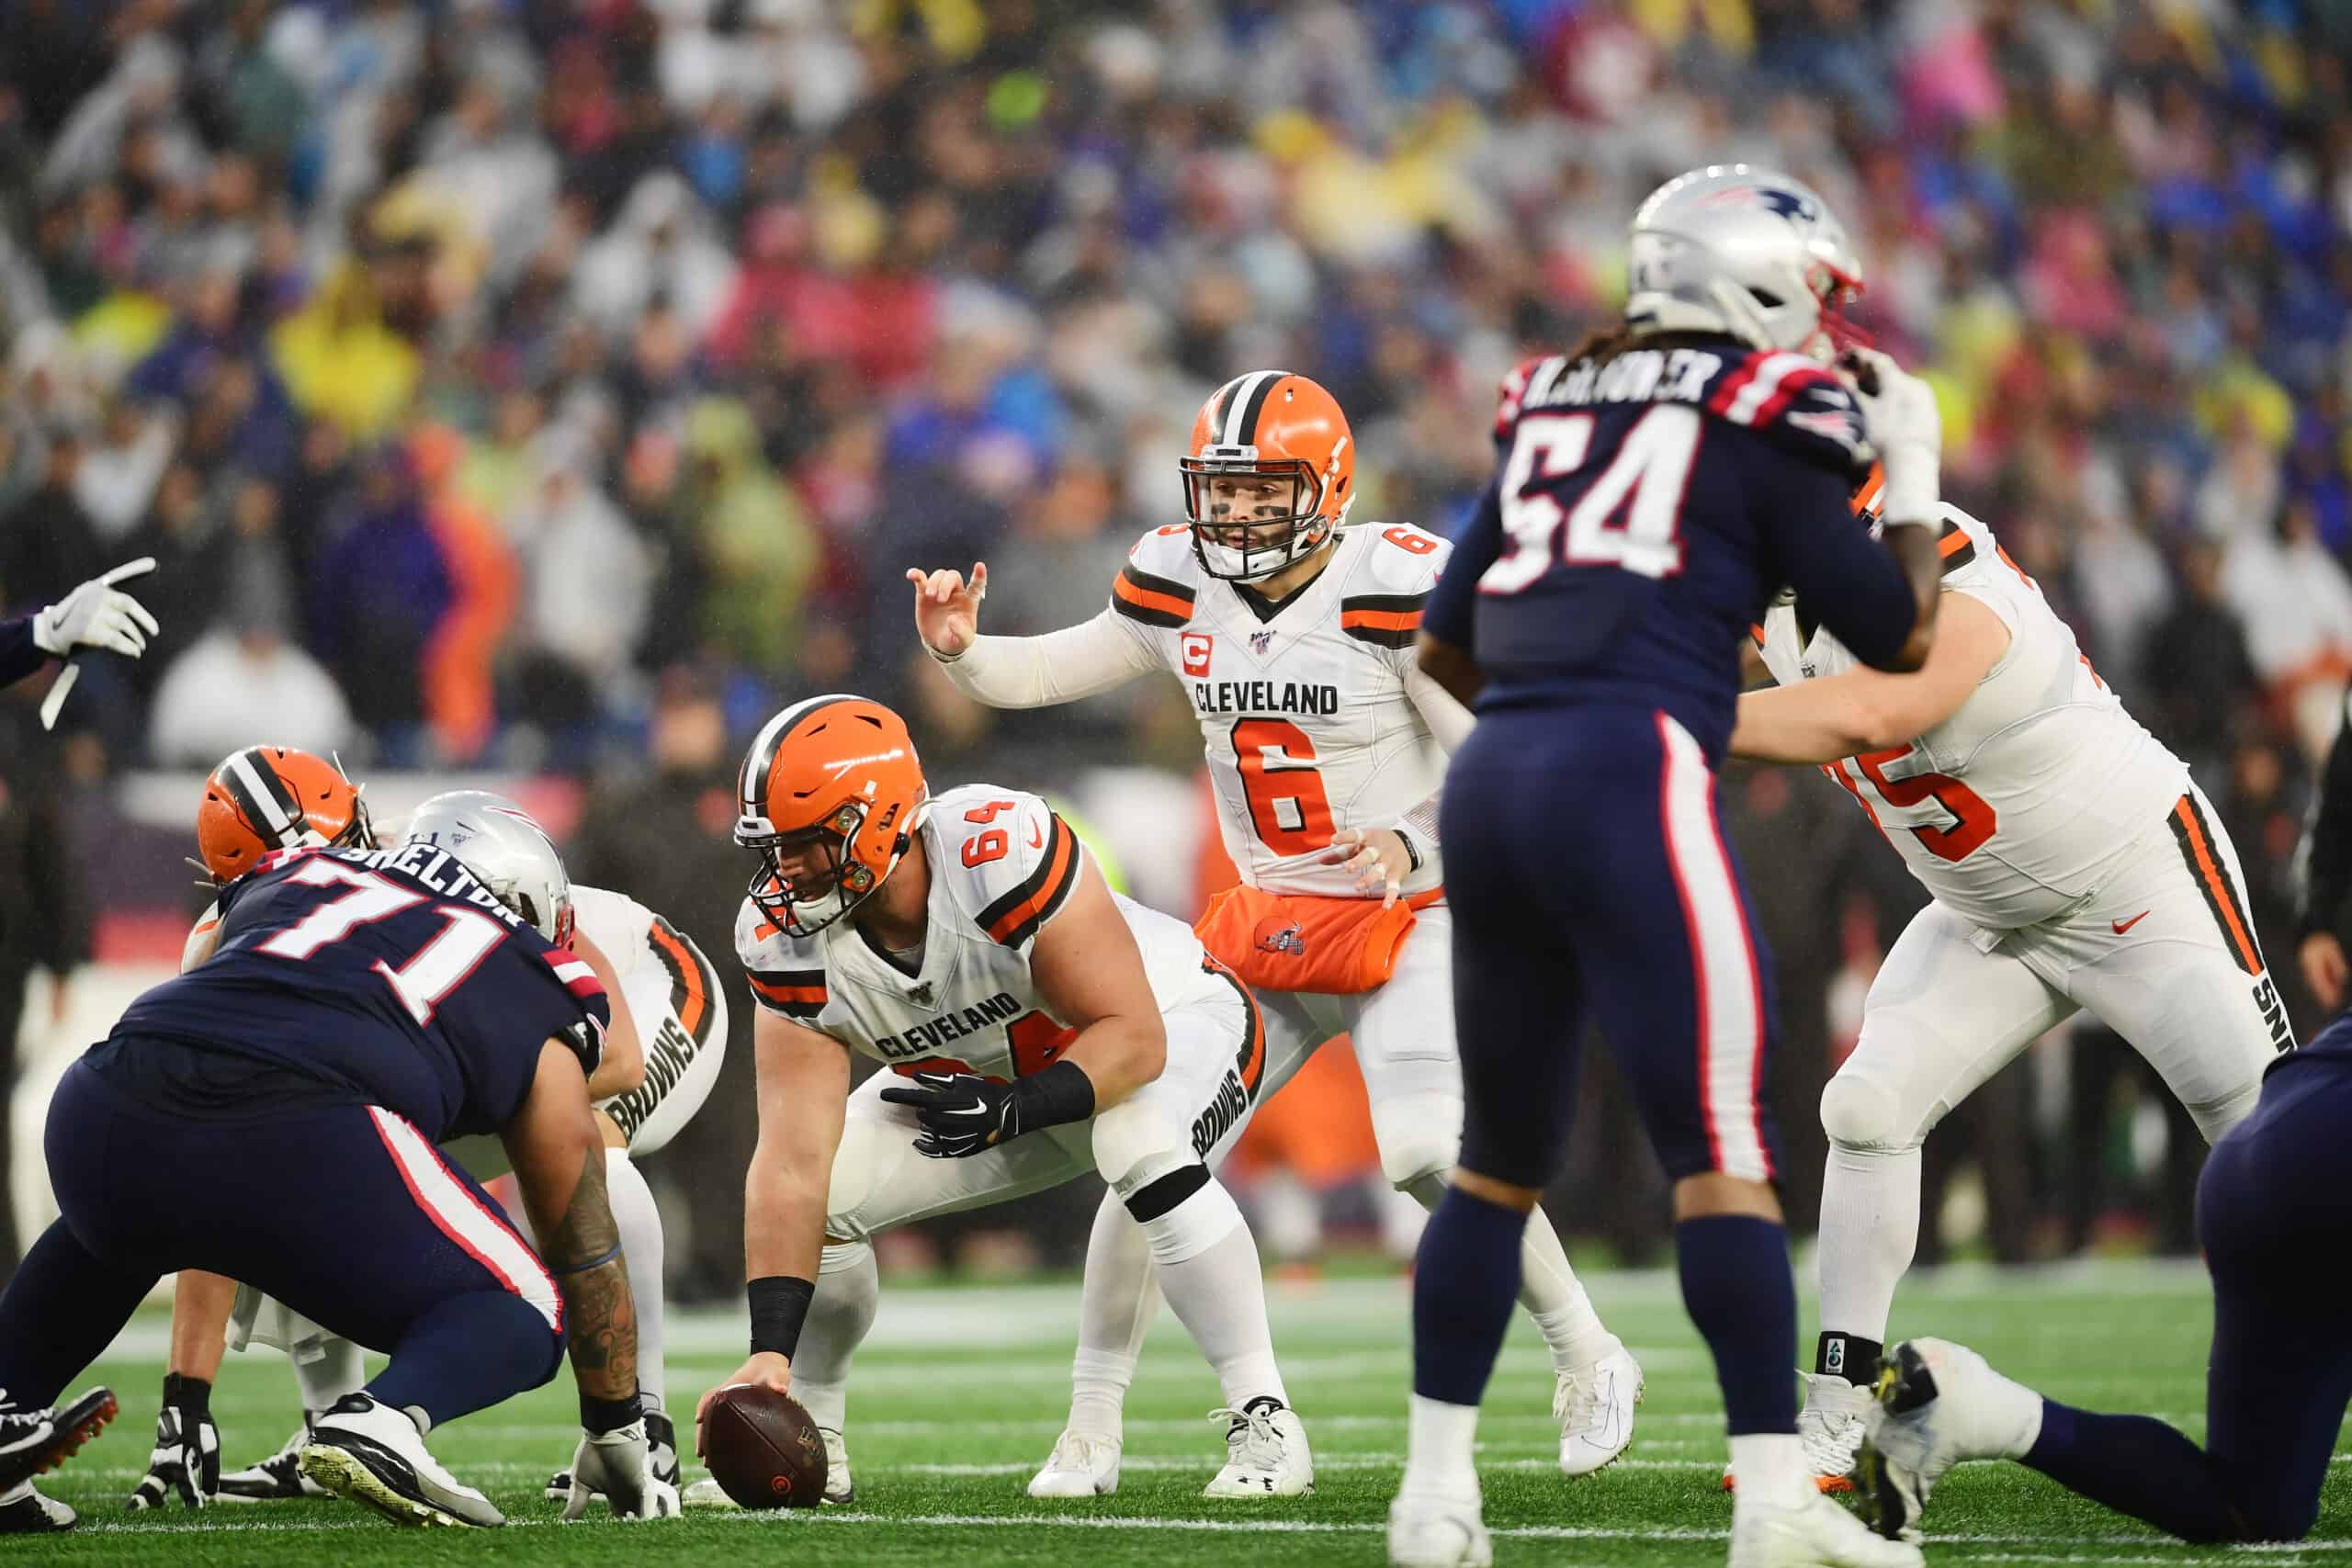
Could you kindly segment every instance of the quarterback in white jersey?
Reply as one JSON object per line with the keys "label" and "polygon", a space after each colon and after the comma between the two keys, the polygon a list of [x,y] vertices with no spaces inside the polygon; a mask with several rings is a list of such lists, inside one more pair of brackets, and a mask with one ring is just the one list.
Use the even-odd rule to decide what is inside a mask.
{"label": "quarterback in white jersey", "polygon": [[[679,1477],[673,1427],[663,1408],[662,1228],[652,1194],[631,1160],[665,1146],[707,1099],[724,1055],[728,1008],[711,963],[690,939],[645,907],[617,892],[571,886],[572,946],[597,972],[614,1010],[605,1058],[589,1083],[606,1151],[606,1185],[638,1301],[640,1392],[657,1476],[674,1487]],[[168,1392],[150,1472],[132,1496],[133,1506],[157,1506],[173,1495],[253,1503],[326,1495],[300,1472],[298,1458],[310,1421],[365,1382],[358,1348],[258,1292],[212,1275],[184,1270],[176,1285]],[[328,761],[288,748],[253,747],[231,755],[209,779],[198,827],[203,868],[216,883],[231,880],[271,850],[315,843],[375,848],[377,838],[356,789]],[[264,1344],[284,1350],[293,1363],[305,1410],[305,1423],[277,1453],[241,1472],[219,1473],[218,1442],[192,1408],[195,1383],[209,1384],[220,1359],[225,1348]],[[454,1139],[442,1152],[482,1181],[504,1173],[507,1156],[496,1137]],[[183,968],[209,955],[216,912],[209,908],[190,931]],[[568,1469],[550,1481],[549,1496],[569,1503],[572,1479]]]}
{"label": "quarterback in white jersey", "polygon": [[[743,763],[738,840],[762,857],[736,935],[754,1000],[760,1135],[745,1192],[752,1355],[730,1382],[793,1390],[828,1447],[827,1501],[854,1495],[842,1438],[850,1360],[875,1316],[878,1289],[871,1237],[899,1224],[1019,1197],[1095,1169],[1142,1228],[1169,1299],[1223,1384],[1228,1457],[1206,1495],[1237,1498],[1297,1495],[1313,1489],[1312,1458],[1272,1356],[1255,1239],[1211,1168],[1248,1123],[1266,1070],[1266,1034],[1255,999],[1181,922],[1114,896],[1071,829],[1036,795],[978,784],[931,796],[902,719],[858,696],[821,696],[783,711],[763,727]],[[853,1054],[888,1067],[851,1088]]]}
{"label": "quarterback in white jersey", "polygon": [[1921,1142],[1944,1115],[2035,1039],[2081,1009],[2103,1021],[2149,1060],[2211,1142],[2252,1111],[2267,1063],[2295,1042],[2246,910],[2242,873],[2227,836],[2182,762],[2134,719],[2082,653],[2072,632],[1979,520],[1942,507],[1943,601],[1933,655],[1916,674],[1866,671],[1795,603],[1774,605],[1756,638],[1778,687],[1744,694],[1730,750],[1758,761],[1819,763],[1866,811],[1934,897],[1893,946],[1868,995],[1860,1043],[1824,1091],[1820,1115],[1830,1143],[1819,1227],[1822,1333],[1801,1428],[1816,1472],[1826,1481],[1851,1468],[1895,1289],[1917,1244]]}
{"label": "quarterback in white jersey", "polygon": [[[1210,949],[1250,981],[1267,1008],[1277,1088],[1322,1041],[1349,1033],[1362,1066],[1385,1174],[1395,1186],[1434,1208],[1458,1156],[1463,1104],[1436,807],[1450,751],[1470,729],[1471,716],[1417,667],[1412,651],[1422,606],[1451,550],[1445,541],[1409,525],[1346,524],[1355,460],[1345,416],[1326,389],[1302,376],[1260,370],[1228,381],[1201,410],[1182,468],[1189,520],[1143,535],[1093,619],[1041,637],[978,637],[976,624],[987,570],[912,572],[919,634],[957,688],[991,706],[1031,707],[1071,701],[1157,671],[1178,678],[1201,724],[1223,842],[1243,882],[1196,925]],[[1114,1490],[1122,1400],[1154,1303],[1138,1239],[1107,1202],[1091,1238],[1071,1426],[1032,1488],[1038,1496]],[[1553,1348],[1563,1469],[1574,1476],[1602,1468],[1628,1446],[1641,1371],[1594,1314],[1549,1222],[1539,1211],[1528,1227],[1522,1298]]]}

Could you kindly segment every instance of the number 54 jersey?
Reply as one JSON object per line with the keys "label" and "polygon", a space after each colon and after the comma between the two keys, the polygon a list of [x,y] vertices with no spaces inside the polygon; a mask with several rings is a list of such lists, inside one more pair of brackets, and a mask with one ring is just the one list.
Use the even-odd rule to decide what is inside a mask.
{"label": "number 54 jersey", "polygon": [[[919,830],[931,874],[927,930],[920,960],[909,970],[876,951],[846,918],[800,938],[778,929],[747,897],[738,915],[737,945],[755,1001],[902,1072],[959,1069],[1004,1079],[1037,1071],[1056,1059],[1073,1033],[1046,1010],[1030,971],[1035,937],[1062,912],[1083,871],[1085,852],[1069,826],[1035,795],[969,784],[936,795]],[[1208,965],[1204,949],[1188,926],[1114,894],[1114,901],[1134,934],[1160,1010],[1237,994],[1235,984]]]}
{"label": "number 54 jersey", "polygon": [[[2007,931],[2064,914],[2100,886],[2138,842],[2163,823],[2189,792],[2186,766],[2132,716],[2083,655],[2071,630],[1979,521],[1946,504],[1939,542],[1946,591],[1965,593],[1994,610],[2009,631],[2009,646],[1951,717],[1905,746],[1846,759],[1823,770],[1856,798],[1939,902],[1982,929]],[[1857,668],[1855,657],[1796,604],[1777,604],[1768,611],[1758,643],[1766,667],[1781,685]]]}
{"label": "number 54 jersey", "polygon": [[[1186,525],[1143,535],[1114,584],[1110,617],[1182,682],[1202,729],[1224,847],[1245,883],[1273,893],[1359,897],[1351,876],[1319,858],[1338,829],[1392,825],[1438,791],[1447,758],[1408,692],[1423,605],[1452,549],[1448,542],[1411,525],[1363,523],[1342,531],[1325,569],[1275,607],[1200,570]],[[1438,886],[1442,873],[1432,856],[1404,883],[1408,896]]]}

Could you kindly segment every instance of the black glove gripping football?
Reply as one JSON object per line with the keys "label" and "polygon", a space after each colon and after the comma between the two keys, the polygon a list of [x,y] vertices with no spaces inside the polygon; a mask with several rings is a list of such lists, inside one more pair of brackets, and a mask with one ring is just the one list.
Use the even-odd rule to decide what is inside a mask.
{"label": "black glove gripping football", "polygon": [[881,1091],[884,1101],[913,1107],[922,1133],[913,1145],[918,1153],[934,1158],[970,1157],[1023,1132],[1015,1111],[1014,1086],[973,1074],[927,1071],[913,1074],[909,1086],[892,1086]]}

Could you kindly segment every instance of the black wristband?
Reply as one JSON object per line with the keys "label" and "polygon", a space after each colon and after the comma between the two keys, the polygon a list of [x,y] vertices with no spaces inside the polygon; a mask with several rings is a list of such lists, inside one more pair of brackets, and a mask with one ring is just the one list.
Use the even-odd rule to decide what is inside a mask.
{"label": "black wristband", "polygon": [[773,1352],[789,1359],[795,1352],[816,1285],[811,1280],[791,1276],[765,1276],[750,1280],[746,1287],[752,1325],[751,1348],[752,1353]]}
{"label": "black wristband", "polygon": [[584,1431],[594,1436],[604,1436],[642,1419],[641,1396],[634,1392],[626,1400],[608,1400],[597,1398],[582,1390],[579,1395],[581,1424]]}
{"label": "black wristband", "polygon": [[1096,1102],[1094,1086],[1083,1068],[1069,1060],[1057,1060],[1037,1074],[1021,1077],[1012,1085],[1006,1135],[1019,1135],[1048,1126],[1083,1121],[1094,1114]]}
{"label": "black wristband", "polygon": [[1419,873],[1423,863],[1423,858],[1411,832],[1400,825],[1391,829],[1396,834],[1404,849],[1408,860],[1408,874]]}
{"label": "black wristband", "polygon": [[206,1380],[167,1372],[164,1379],[163,1403],[167,1407],[187,1410],[199,1416],[209,1416],[209,1398],[212,1384]]}

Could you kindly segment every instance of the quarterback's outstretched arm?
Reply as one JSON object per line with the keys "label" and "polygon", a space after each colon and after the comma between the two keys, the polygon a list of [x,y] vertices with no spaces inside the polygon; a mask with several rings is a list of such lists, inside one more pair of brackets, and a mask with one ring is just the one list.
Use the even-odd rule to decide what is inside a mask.
{"label": "quarterback's outstretched arm", "polygon": [[922,646],[961,692],[988,705],[1012,709],[1055,705],[1099,694],[1162,666],[1153,650],[1107,608],[1087,622],[1033,637],[983,637],[977,632],[978,605],[986,593],[986,564],[975,563],[969,583],[953,569],[927,573],[910,568],[906,576],[915,588],[915,617]]}
{"label": "quarterback's outstretched arm", "polygon": [[1867,752],[1902,746],[1951,717],[1999,660],[2011,640],[2007,627],[1991,608],[1963,591],[1947,592],[1926,664],[1915,673],[1887,673],[1867,668],[1741,694],[1729,750],[1736,756],[1778,763],[1826,763]]}

